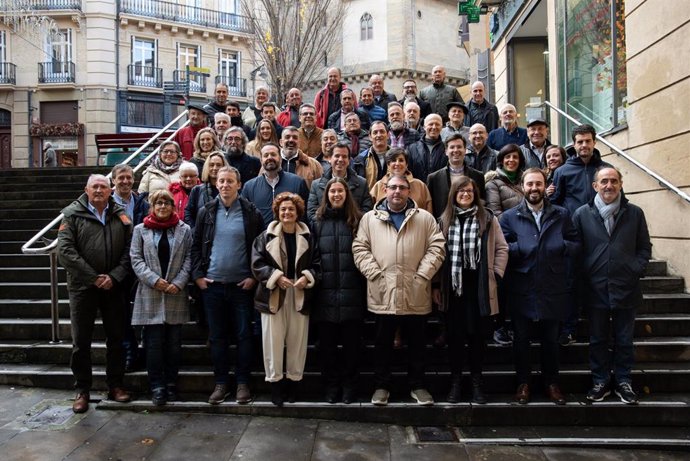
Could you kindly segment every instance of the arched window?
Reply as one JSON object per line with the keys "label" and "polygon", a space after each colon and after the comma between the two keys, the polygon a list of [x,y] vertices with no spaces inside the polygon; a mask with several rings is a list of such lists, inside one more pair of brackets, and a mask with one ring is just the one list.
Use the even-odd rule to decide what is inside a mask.
{"label": "arched window", "polygon": [[373,20],[372,16],[368,13],[364,13],[360,20],[360,40],[364,41],[365,40],[369,40],[373,39]]}

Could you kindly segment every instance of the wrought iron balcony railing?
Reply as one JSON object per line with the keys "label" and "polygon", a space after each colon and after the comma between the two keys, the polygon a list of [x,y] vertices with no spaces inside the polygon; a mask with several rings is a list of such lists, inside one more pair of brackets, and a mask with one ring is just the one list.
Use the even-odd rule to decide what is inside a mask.
{"label": "wrought iron balcony railing", "polygon": [[[205,75],[194,74],[190,76],[189,83],[189,92],[206,93],[207,84],[207,80]],[[187,74],[186,70],[173,70],[174,91],[179,92],[186,92],[187,79]]]}
{"label": "wrought iron balcony railing", "polygon": [[169,2],[156,0],[121,0],[121,13],[156,18],[164,20],[195,25],[212,28],[248,33],[251,33],[251,24],[249,18],[240,15]]}
{"label": "wrought iron balcony railing", "polygon": [[143,66],[138,64],[130,64],[128,67],[128,85],[155,88],[163,88],[163,68],[147,66]]}
{"label": "wrought iron balcony railing", "polygon": [[246,79],[231,78],[231,76],[221,75],[217,75],[215,78],[215,84],[221,83],[225,83],[228,87],[228,97],[247,97],[247,90]]}
{"label": "wrought iron balcony railing", "polygon": [[74,83],[75,81],[76,68],[74,63],[70,61],[49,61],[51,62],[38,63],[38,79],[39,83]]}
{"label": "wrought iron balcony railing", "polygon": [[2,62],[0,65],[0,84],[16,84],[16,65],[12,63],[6,62]]}
{"label": "wrought iron balcony railing", "polygon": [[0,16],[15,9],[20,11],[55,10],[82,10],[82,0],[24,0],[16,3],[10,2],[0,2],[3,7],[0,11]]}

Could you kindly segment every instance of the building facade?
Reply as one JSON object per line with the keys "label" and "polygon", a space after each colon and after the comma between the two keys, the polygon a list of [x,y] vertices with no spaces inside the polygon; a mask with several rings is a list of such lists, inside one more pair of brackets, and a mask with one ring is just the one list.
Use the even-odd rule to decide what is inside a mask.
{"label": "building facade", "polygon": [[[556,112],[529,105],[530,101],[547,100],[581,122],[591,124],[611,143],[686,193],[690,194],[690,167],[687,161],[687,146],[690,141],[690,125],[687,118],[690,96],[690,51],[686,45],[690,27],[690,12],[682,3],[659,0],[504,0],[497,5],[491,23],[492,42],[498,102],[514,102],[524,120],[532,112],[543,111],[551,120],[551,141],[567,145],[572,124]],[[646,173],[599,143],[604,159],[622,170],[626,196],[644,209],[649,224],[655,258],[668,260],[672,271],[690,280],[690,205],[676,194],[667,190]]]}
{"label": "building facade", "polygon": [[1,168],[41,166],[43,145],[49,141],[58,152],[61,164],[96,164],[95,134],[134,131],[155,132],[182,111],[186,100],[205,102],[212,98],[216,82],[228,83],[231,99],[247,102],[247,77],[254,61],[249,23],[239,13],[239,0],[191,0],[187,2],[169,2],[154,0],[27,0],[36,16],[49,16],[57,27],[50,33],[19,31],[0,23],[0,128]]}

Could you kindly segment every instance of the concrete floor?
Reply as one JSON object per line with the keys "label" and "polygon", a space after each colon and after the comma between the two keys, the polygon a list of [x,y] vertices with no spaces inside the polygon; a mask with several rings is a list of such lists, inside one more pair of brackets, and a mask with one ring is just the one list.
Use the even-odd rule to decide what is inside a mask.
{"label": "concrete floor", "polygon": [[[95,402],[83,416],[71,413],[71,393],[47,389],[0,386],[0,458],[6,461],[61,460],[239,460],[282,461],[305,460],[415,460],[453,461],[472,460],[533,460],[564,461],[595,460],[609,461],[630,460],[690,460],[690,452],[635,449],[609,449],[578,447],[523,446],[476,442],[480,439],[486,441],[488,435],[504,439],[539,433],[537,428],[441,428],[441,432],[461,437],[465,442],[419,443],[418,435],[422,429],[392,425],[338,422],[318,420],[178,413],[157,413],[95,410]],[[544,427],[541,435],[562,436],[565,432],[575,437],[583,428],[562,428],[557,435],[553,428]],[[662,438],[681,435],[685,429],[662,429],[646,436]],[[93,399],[102,397],[92,393]]]}

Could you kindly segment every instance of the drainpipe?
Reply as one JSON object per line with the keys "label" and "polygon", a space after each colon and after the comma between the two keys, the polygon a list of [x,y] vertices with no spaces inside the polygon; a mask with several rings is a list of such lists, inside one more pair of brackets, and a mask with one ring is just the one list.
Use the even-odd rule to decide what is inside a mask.
{"label": "drainpipe", "polygon": [[416,0],[411,0],[411,41],[412,45],[411,54],[411,68],[413,71],[417,71],[416,62],[416,22],[417,18],[416,5]]}
{"label": "drainpipe", "polygon": [[32,102],[32,91],[30,88],[27,92],[27,113],[28,115],[27,119],[28,139],[28,167],[33,167],[33,140],[31,135],[32,115],[33,111]]}
{"label": "drainpipe", "polygon": [[119,73],[120,65],[120,38],[119,29],[120,11],[120,0],[116,0],[116,6],[115,33],[115,75],[116,89],[115,93],[116,105],[116,132],[120,133],[121,129],[120,112],[121,101],[120,100],[120,77]]}

